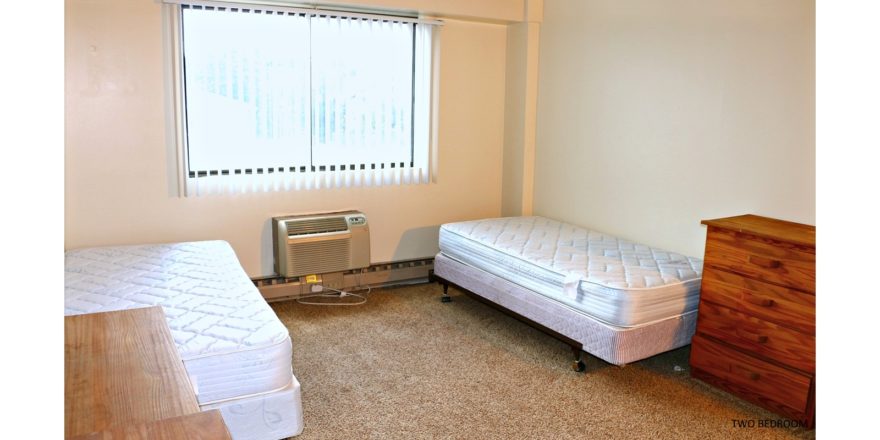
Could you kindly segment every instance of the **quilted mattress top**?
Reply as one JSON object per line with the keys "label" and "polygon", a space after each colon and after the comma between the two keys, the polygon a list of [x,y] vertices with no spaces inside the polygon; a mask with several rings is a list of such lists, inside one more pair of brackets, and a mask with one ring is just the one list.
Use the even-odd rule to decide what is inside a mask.
{"label": "quilted mattress top", "polygon": [[280,321],[243,270],[231,246],[226,241],[204,241],[165,244],[103,247],[72,250],[65,252],[65,315],[101,312],[159,305],[163,307],[170,330],[183,360],[256,349],[285,342],[289,337],[289,331]]}
{"label": "quilted mattress top", "polygon": [[508,217],[444,224],[440,231],[459,235],[503,253],[561,275],[567,279],[590,283],[609,288],[621,290],[652,289],[701,278],[702,260],[632,242],[602,233],[543,217]]}

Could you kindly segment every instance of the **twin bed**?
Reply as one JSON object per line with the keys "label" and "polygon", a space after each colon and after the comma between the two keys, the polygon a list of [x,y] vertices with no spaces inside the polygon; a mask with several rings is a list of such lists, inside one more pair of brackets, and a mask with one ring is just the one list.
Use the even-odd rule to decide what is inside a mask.
{"label": "twin bed", "polygon": [[202,409],[219,409],[230,432],[236,440],[256,440],[279,439],[299,434],[303,428],[300,385],[292,371],[292,345],[288,330],[280,321],[243,270],[231,246],[222,240],[158,245],[120,246],[72,250],[65,253],[65,315],[102,312],[158,305],[163,307],[171,333]]}
{"label": "twin bed", "polygon": [[581,357],[582,350],[615,365],[623,365],[689,344],[695,328],[702,267],[701,260],[654,248],[554,220],[540,217],[510,217],[445,224],[440,229],[440,252],[435,256],[434,277],[444,285],[454,284],[528,320],[570,344],[575,354],[574,368],[579,371],[584,367]]}
{"label": "twin bed", "polygon": [[[539,325],[569,343],[576,355],[574,369],[583,370],[582,350],[613,364],[622,365],[688,344],[695,330],[702,261],[541,217],[513,217],[444,224],[440,230],[440,252],[435,256],[433,276],[446,286],[454,284]],[[235,440],[268,440],[298,435],[303,429],[300,385],[292,371],[290,335],[243,270],[231,246],[223,240],[152,245],[100,247],[65,252],[65,315],[74,315],[160,305],[202,409],[219,409]]]}

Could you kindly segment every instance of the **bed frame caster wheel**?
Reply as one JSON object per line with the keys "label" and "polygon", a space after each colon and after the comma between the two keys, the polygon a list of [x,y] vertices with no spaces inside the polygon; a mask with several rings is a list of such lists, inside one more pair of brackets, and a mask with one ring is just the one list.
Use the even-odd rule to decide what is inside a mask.
{"label": "bed frame caster wheel", "polygon": [[452,300],[451,296],[448,295],[448,291],[449,285],[445,283],[442,284],[443,288],[443,293],[441,297],[441,302],[448,303],[446,302],[451,302]]}
{"label": "bed frame caster wheel", "polygon": [[576,372],[581,372],[585,371],[586,366],[583,360],[583,354],[582,347],[578,345],[573,345],[570,347],[574,358],[572,365],[572,369]]}

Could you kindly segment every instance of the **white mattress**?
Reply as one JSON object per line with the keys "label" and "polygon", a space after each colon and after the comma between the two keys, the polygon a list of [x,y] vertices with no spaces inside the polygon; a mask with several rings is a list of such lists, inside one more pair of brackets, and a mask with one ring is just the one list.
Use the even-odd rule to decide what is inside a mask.
{"label": "white mattress", "polygon": [[292,346],[288,330],[280,321],[243,270],[231,246],[223,240],[151,245],[103,247],[67,251],[65,255],[65,315],[110,311],[158,305],[163,307],[168,324],[186,370],[192,380],[200,406],[244,396],[282,390],[291,383]]}
{"label": "white mattress", "polygon": [[440,229],[440,251],[447,256],[500,277],[585,313],[604,323],[621,327],[637,326],[695,311],[698,306],[702,266],[701,260],[635,243],[598,232],[542,217],[511,217],[443,224]]}
{"label": "white mattress", "polygon": [[603,323],[588,315],[552,299],[497,276],[458,261],[439,253],[434,260],[434,273],[451,282],[580,343],[583,350],[612,364],[623,365],[687,345],[695,332],[697,312],[691,312],[635,327],[617,327]]}

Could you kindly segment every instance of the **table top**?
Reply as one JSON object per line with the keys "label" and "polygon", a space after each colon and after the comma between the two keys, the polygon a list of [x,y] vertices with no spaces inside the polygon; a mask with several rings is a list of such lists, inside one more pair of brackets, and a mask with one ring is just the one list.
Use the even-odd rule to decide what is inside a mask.
{"label": "table top", "polygon": [[169,330],[161,306],[65,317],[65,437],[71,437],[136,424],[201,412],[199,406]]}

